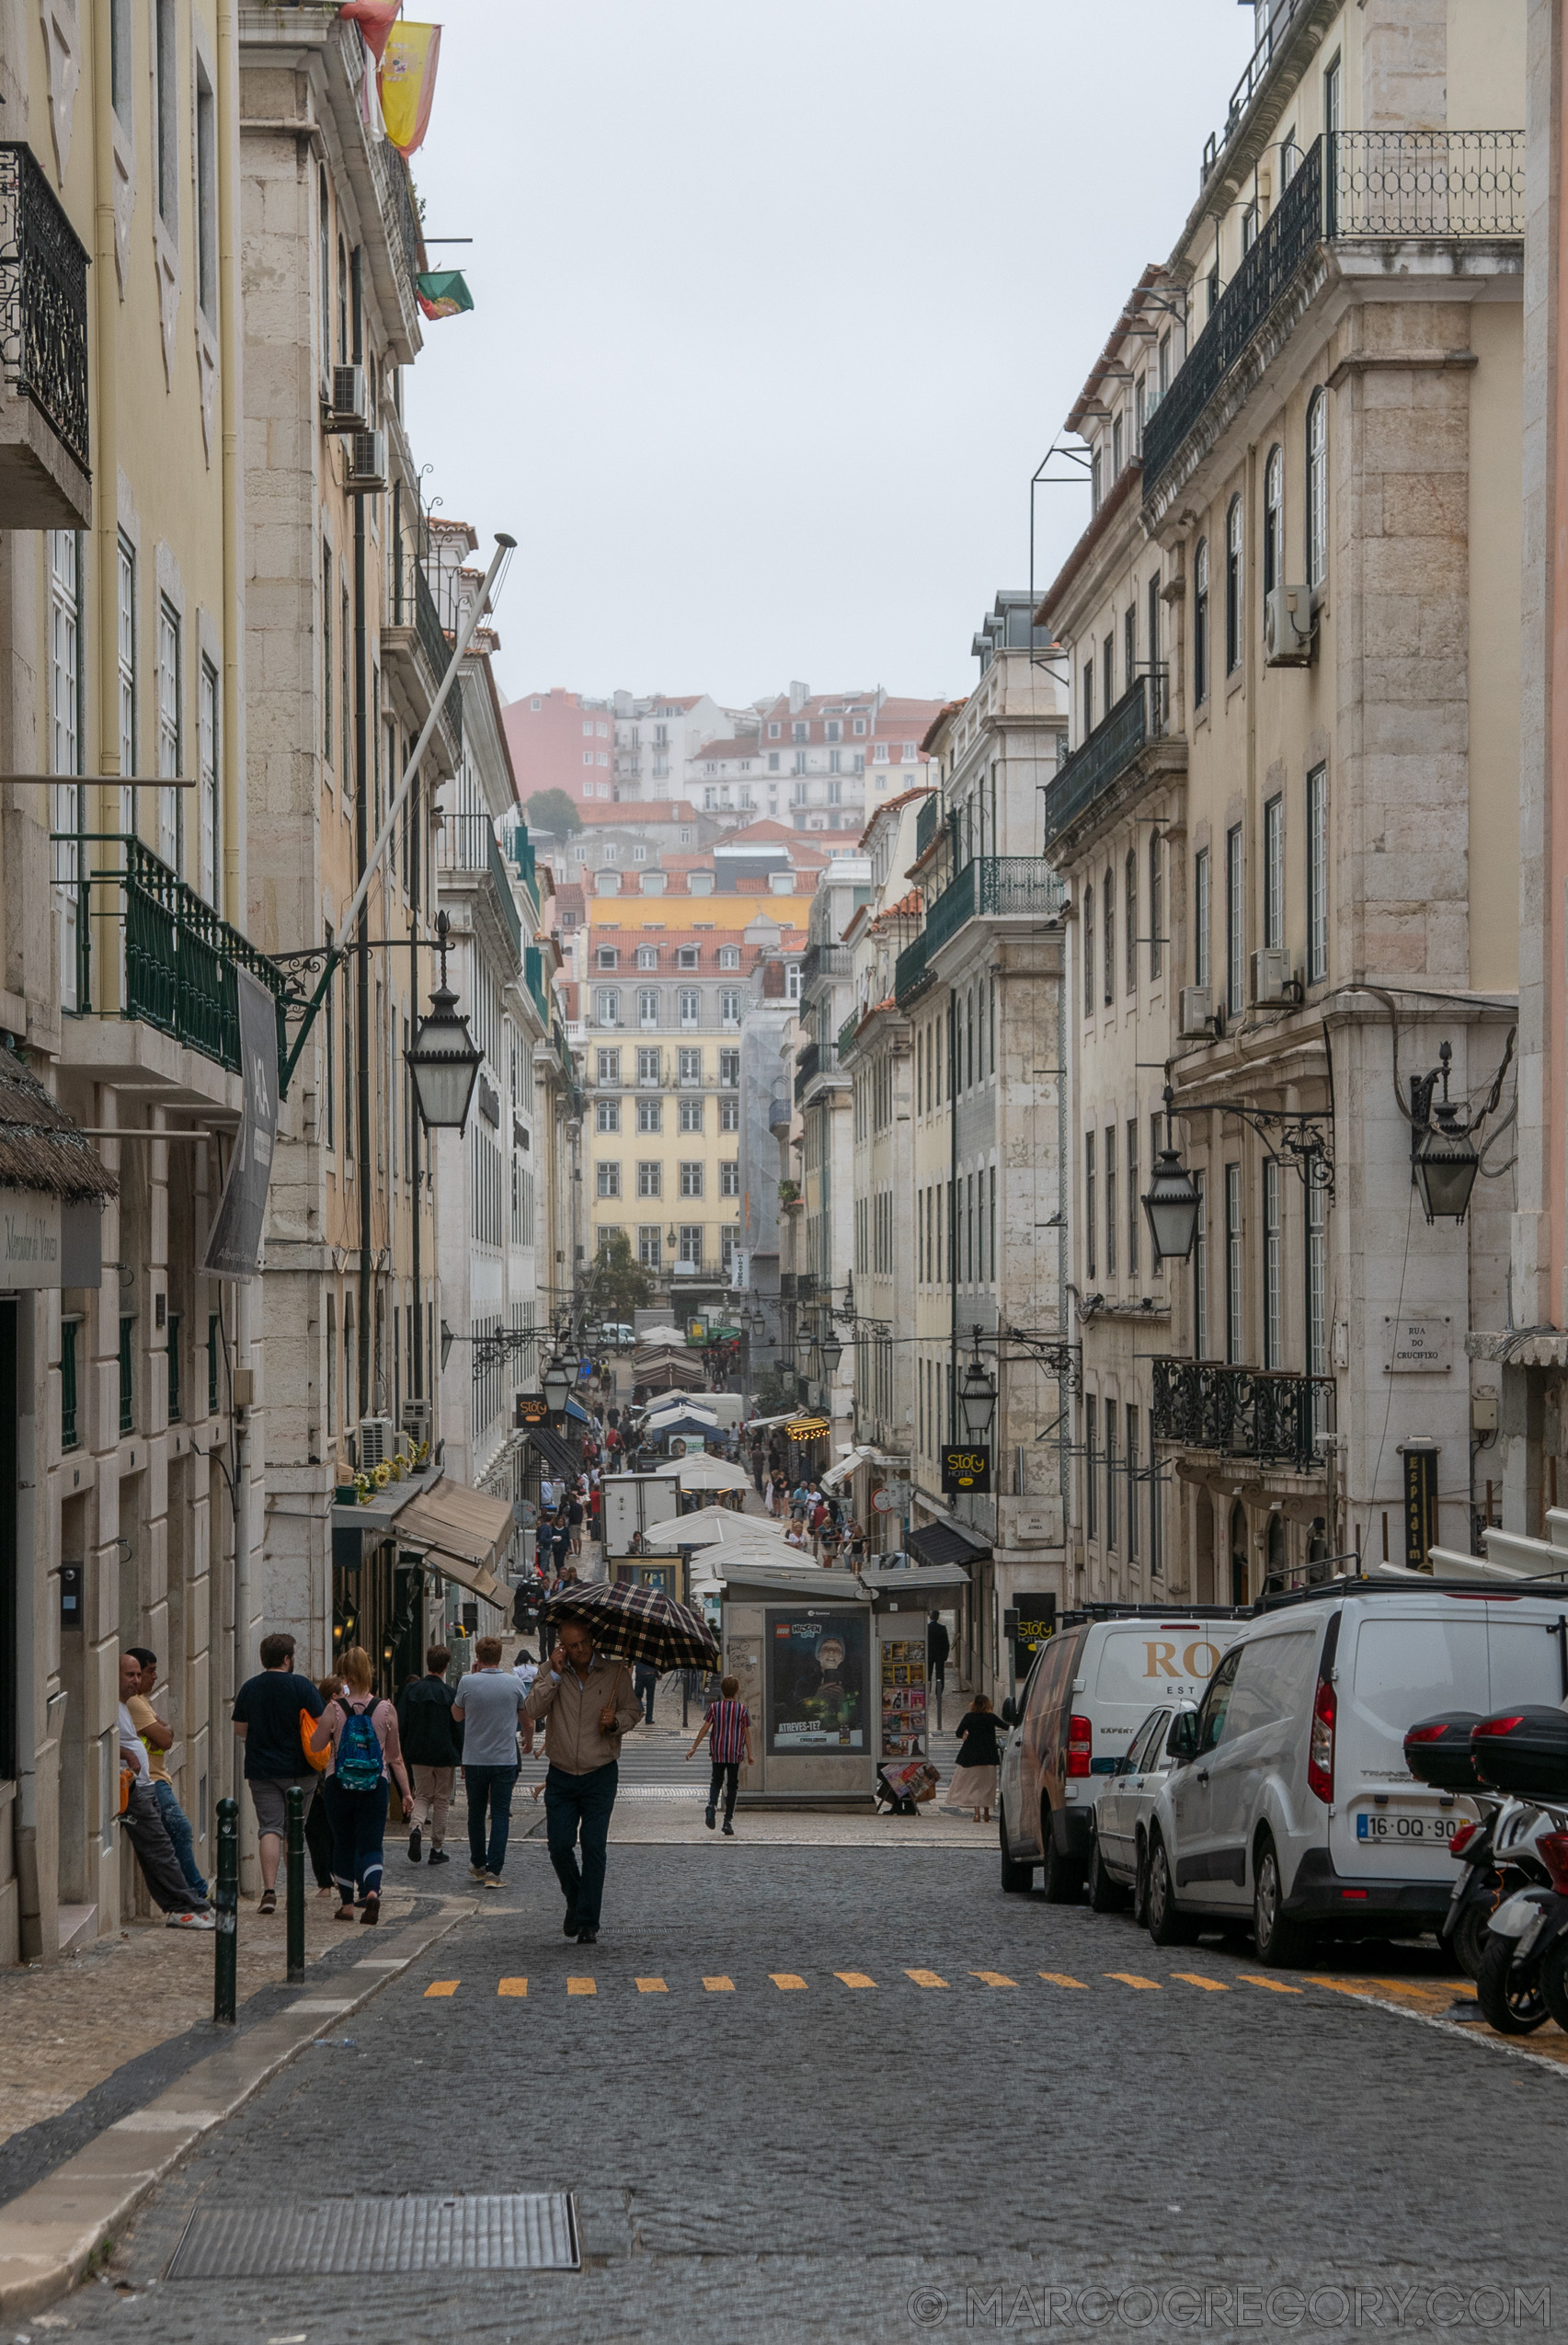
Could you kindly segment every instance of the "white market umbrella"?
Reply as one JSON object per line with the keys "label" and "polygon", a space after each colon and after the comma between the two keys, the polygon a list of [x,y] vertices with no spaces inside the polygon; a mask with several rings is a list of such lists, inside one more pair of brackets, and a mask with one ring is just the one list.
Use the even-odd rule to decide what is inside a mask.
{"label": "white market umbrella", "polygon": [[692,1491],[728,1491],[744,1490],[750,1486],[750,1476],[739,1468],[721,1458],[705,1457],[683,1460],[677,1477],[681,1489]]}

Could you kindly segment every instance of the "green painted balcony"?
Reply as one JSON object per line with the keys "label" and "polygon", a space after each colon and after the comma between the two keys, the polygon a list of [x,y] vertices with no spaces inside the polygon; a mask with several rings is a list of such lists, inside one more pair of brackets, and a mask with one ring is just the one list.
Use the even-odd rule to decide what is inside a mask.
{"label": "green painted balcony", "polygon": [[926,915],[923,941],[928,955],[936,954],[969,921],[980,916],[1033,917],[1043,922],[1059,919],[1064,891],[1055,871],[1040,857],[972,857],[931,905]]}

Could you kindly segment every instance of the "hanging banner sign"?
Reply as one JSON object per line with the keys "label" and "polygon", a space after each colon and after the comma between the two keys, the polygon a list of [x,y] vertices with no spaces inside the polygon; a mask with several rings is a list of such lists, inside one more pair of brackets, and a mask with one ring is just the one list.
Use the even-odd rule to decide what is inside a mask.
{"label": "hanging banner sign", "polygon": [[235,972],[243,1097],[241,1119],[219,1209],[210,1230],[203,1267],[209,1275],[246,1283],[256,1275],[263,1233],[278,1116],[279,1091],[278,1024],[274,997],[242,967]]}
{"label": "hanging banner sign", "polygon": [[1402,1454],[1405,1547],[1406,1568],[1429,1573],[1432,1570],[1429,1549],[1438,1540],[1438,1450],[1434,1447],[1406,1448]]}
{"label": "hanging banner sign", "polygon": [[963,1494],[990,1492],[990,1451],[989,1447],[966,1445],[944,1447],[941,1452],[941,1491],[943,1494]]}

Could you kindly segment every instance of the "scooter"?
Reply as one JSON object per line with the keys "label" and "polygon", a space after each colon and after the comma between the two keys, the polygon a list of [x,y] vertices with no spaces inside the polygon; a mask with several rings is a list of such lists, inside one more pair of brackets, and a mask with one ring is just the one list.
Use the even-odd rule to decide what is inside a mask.
{"label": "scooter", "polygon": [[1449,1844],[1449,1853],[1461,1866],[1438,1937],[1449,1943],[1462,1971],[1472,1980],[1478,1979],[1496,1912],[1507,1898],[1527,1887],[1549,1885],[1550,1875],[1535,1847],[1537,1836],[1552,1829],[1551,1819],[1530,1802],[1477,1792],[1470,1795],[1482,1813],[1475,1821],[1460,1825]]}
{"label": "scooter", "polygon": [[1568,1809],[1542,1804],[1539,1826],[1533,1836],[1533,1852],[1548,1875],[1547,1885],[1533,1884],[1508,1896],[1491,1916],[1488,1939],[1476,1982],[1478,2003],[1490,2024],[1505,2034],[1530,2033],[1550,2017],[1568,2030]]}

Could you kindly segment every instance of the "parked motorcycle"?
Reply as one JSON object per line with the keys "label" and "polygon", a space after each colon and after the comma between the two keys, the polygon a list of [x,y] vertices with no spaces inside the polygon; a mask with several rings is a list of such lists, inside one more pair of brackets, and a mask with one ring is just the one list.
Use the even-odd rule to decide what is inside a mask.
{"label": "parked motorcycle", "polygon": [[1515,1843],[1546,1871],[1545,1884],[1534,1882],[1506,1896],[1492,1915],[1476,1983],[1478,2004],[1490,2024],[1505,2034],[1530,2033],[1551,2017],[1568,2028],[1568,1712],[1539,1706],[1525,1706],[1479,1722],[1471,1733],[1471,1750],[1482,1784],[1537,1809],[1539,1820]]}

